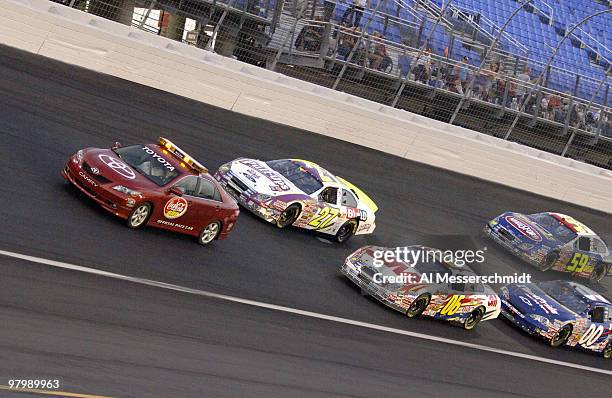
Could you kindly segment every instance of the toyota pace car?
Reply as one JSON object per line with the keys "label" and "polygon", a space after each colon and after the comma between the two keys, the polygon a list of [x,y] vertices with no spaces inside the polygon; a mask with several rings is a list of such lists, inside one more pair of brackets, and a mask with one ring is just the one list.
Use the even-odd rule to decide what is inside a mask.
{"label": "toyota pace car", "polygon": [[375,228],[375,214],[377,207],[367,195],[349,182],[332,174],[315,163],[296,159],[271,160],[266,162],[252,159],[240,158],[221,166],[214,176],[224,188],[243,206],[266,221],[276,224],[280,228],[295,226],[334,236],[337,242],[344,242],[355,234],[371,234]]}
{"label": "toyota pace car", "polygon": [[496,319],[500,312],[500,300],[496,293],[487,285],[478,282],[478,277],[467,265],[459,266],[442,260],[441,250],[420,246],[409,246],[401,249],[409,251],[419,251],[423,253],[422,260],[411,264],[396,259],[392,261],[376,256],[376,252],[394,251],[401,248],[390,249],[382,247],[366,246],[349,255],[341,268],[341,272],[364,292],[391,308],[400,312],[411,318],[422,315],[450,322],[469,330],[474,329],[479,321]]}
{"label": "toyota pace car", "polygon": [[612,273],[612,257],[610,251],[604,242],[596,233],[580,222],[569,216],[557,213],[547,212],[527,215],[513,212],[506,212],[487,223],[484,228],[484,232],[496,242],[513,254],[543,271],[552,270],[570,272],[575,276],[586,278],[594,282],[599,282],[607,275]]}
{"label": "toyota pace car", "polygon": [[198,243],[205,245],[216,239],[223,239],[228,236],[239,215],[238,205],[208,173],[207,169],[167,139],[160,138],[158,144],[147,144],[124,147],[117,143],[110,149],[86,148],[71,156],[62,172],[63,177],[109,212],[126,220],[129,228],[137,228],[147,225],[178,232],[198,237]]}
{"label": "toyota pace car", "polygon": [[514,324],[530,334],[543,338],[553,347],[566,345],[600,353],[606,358],[612,358],[612,305],[609,300],[585,286],[573,282],[563,281],[546,281],[533,284],[509,284],[500,289],[500,293],[502,304],[502,315]]}

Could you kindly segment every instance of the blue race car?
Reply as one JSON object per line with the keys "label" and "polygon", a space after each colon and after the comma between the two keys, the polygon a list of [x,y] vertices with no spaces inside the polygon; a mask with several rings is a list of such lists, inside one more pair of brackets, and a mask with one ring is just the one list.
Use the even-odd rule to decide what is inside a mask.
{"label": "blue race car", "polygon": [[612,305],[608,299],[588,288],[575,282],[563,281],[546,281],[533,284],[509,284],[500,289],[501,307],[501,314],[514,324],[528,333],[545,339],[551,346],[556,347],[565,345],[599,353],[606,359],[612,358]]}
{"label": "blue race car", "polygon": [[612,254],[607,246],[599,236],[589,228],[580,222],[569,216],[557,213],[547,212],[526,215],[513,212],[506,212],[487,223],[484,228],[484,232],[496,242],[513,254],[543,271],[554,270],[565,272],[571,272],[574,276],[586,278],[593,282],[599,282],[607,275],[612,273]]}

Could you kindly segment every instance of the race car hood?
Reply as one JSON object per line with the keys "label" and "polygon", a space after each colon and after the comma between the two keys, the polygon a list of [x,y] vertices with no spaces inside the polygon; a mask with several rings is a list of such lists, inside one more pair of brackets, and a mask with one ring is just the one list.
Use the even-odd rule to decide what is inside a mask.
{"label": "race car hood", "polygon": [[[419,278],[421,274],[417,269],[401,262],[393,261],[387,261],[383,258],[378,257],[376,253],[382,253],[389,250],[393,250],[393,248],[389,248],[376,246],[366,246],[358,253],[354,257],[353,261],[360,265],[363,272],[371,278],[372,278],[374,273],[380,273],[384,276],[414,275],[414,278]],[[404,286],[411,286],[415,288],[420,288],[424,285],[415,283],[415,284]]]}
{"label": "race car hood", "polygon": [[116,153],[109,149],[90,148],[84,151],[82,167],[88,167],[101,176],[109,180],[109,183],[112,183],[125,186],[131,189],[144,188],[154,188],[158,186],[122,161]]}
{"label": "race car hood", "polygon": [[273,197],[290,194],[304,194],[293,184],[279,173],[272,169],[264,162],[259,160],[242,158],[232,162],[231,167],[231,172],[243,183],[247,185],[247,187],[255,192],[268,195]]}
{"label": "race car hood", "polygon": [[508,301],[523,314],[526,315],[534,314],[543,316],[551,320],[557,320],[564,322],[576,319],[576,314],[559,303],[536,285],[534,284],[511,284],[506,286],[509,296]]}
{"label": "race car hood", "polygon": [[508,212],[497,217],[494,221],[504,228],[522,243],[531,244],[538,244],[542,243],[546,244],[550,244],[554,243],[554,238],[543,228],[531,220],[525,215],[518,213]]}

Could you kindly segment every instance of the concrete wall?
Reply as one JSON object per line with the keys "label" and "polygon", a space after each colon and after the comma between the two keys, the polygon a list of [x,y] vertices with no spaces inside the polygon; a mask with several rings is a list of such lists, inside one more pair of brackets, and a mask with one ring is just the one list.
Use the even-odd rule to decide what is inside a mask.
{"label": "concrete wall", "polygon": [[513,187],[612,213],[612,172],[589,165],[430,119],[288,77],[227,58],[43,0],[0,0],[0,42],[48,57],[122,78],[244,114],[266,119],[348,141],[416,161],[497,182]]}

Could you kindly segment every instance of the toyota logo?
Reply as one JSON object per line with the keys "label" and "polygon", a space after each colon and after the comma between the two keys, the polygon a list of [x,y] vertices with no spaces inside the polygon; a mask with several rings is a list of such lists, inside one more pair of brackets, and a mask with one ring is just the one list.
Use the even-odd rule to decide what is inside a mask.
{"label": "toyota logo", "polygon": [[109,167],[122,176],[129,179],[135,179],[135,174],[131,168],[126,164],[119,160],[108,155],[100,154],[99,159]]}
{"label": "toyota logo", "polygon": [[95,167],[92,167],[91,170],[92,173],[97,175],[98,173],[99,175],[99,169]]}

